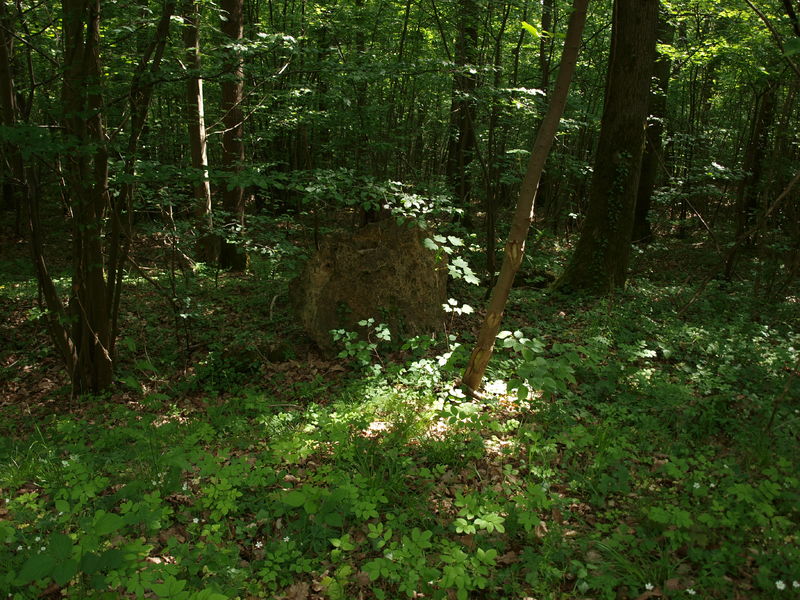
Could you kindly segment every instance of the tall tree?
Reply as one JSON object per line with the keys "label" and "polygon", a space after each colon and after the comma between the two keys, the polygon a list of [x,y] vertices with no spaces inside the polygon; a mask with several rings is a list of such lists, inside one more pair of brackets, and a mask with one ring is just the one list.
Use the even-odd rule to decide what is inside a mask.
{"label": "tall tree", "polygon": [[109,190],[109,151],[104,119],[105,106],[100,47],[100,0],[62,0],[63,82],[61,97],[61,129],[66,149],[65,184],[69,191],[72,241],[72,283],[68,305],[64,306],[46,265],[38,214],[39,188],[35,181],[28,181],[28,191],[31,238],[37,276],[48,311],[47,318],[52,339],[63,359],[72,382],[73,394],[99,393],[113,383],[115,343],[124,269],[130,242],[130,224],[137,146],[144,127],[153,90],[168,34],[168,28],[174,7],[174,0],[165,0],[155,34],[141,57],[132,77],[129,92],[129,131],[123,168],[124,178],[118,195],[112,196]]}
{"label": "tall tree", "polygon": [[212,201],[207,152],[203,83],[201,72],[200,24],[201,6],[199,0],[183,0],[182,6],[184,55],[187,69],[186,92],[187,107],[186,112],[188,134],[190,145],[192,167],[197,178],[194,188],[195,205],[200,233],[197,251],[200,259],[206,262],[216,262],[218,258],[218,240],[209,232],[213,229]]}
{"label": "tall tree", "polygon": [[[474,157],[477,144],[476,131],[477,106],[475,96],[475,91],[477,86],[478,26],[480,12],[477,0],[460,0],[458,6],[458,29],[454,57],[455,67],[450,115],[450,134],[447,155],[447,174],[455,193],[457,203],[467,211],[471,193],[471,183],[469,169]],[[470,218],[468,213],[465,220]]]}
{"label": "tall tree", "polygon": [[[655,63],[649,102],[649,115],[646,133],[646,144],[641,166],[640,180],[637,193],[633,232],[633,241],[639,243],[648,243],[653,239],[649,216],[652,195],[659,177],[659,173],[664,167],[663,146],[662,142],[667,114],[667,96],[671,70],[671,59],[665,54],[658,54]],[[670,44],[674,33],[674,28],[669,19],[669,15],[663,7],[659,14],[657,37],[662,44]]]}
{"label": "tall tree", "polygon": [[[226,76],[221,85],[223,118],[222,151],[222,168],[226,171],[228,180],[222,192],[223,209],[229,216],[229,227],[240,228],[244,226],[245,200],[243,187],[238,180],[244,159],[243,121],[244,115],[242,107],[244,74],[242,54],[239,46],[243,38],[243,0],[222,0],[220,4],[222,11],[222,29],[227,38],[227,46],[225,60]],[[248,262],[246,253],[240,251],[236,244],[223,240],[220,251],[220,266],[237,271],[245,270]]]}
{"label": "tall tree", "polygon": [[560,290],[604,294],[615,288],[624,286],[627,276],[645,130],[650,83],[656,45],[656,30],[659,0],[614,0],[611,48],[606,86],[606,94],[587,214],[576,249],[564,272],[553,286]]}
{"label": "tall tree", "polygon": [[[12,19],[5,0],[0,0],[0,126],[12,127],[18,122],[19,114],[13,75],[12,61],[14,42]],[[25,187],[24,181],[25,177],[23,163],[19,145],[11,142],[4,142],[2,146],[2,164],[0,164],[0,180],[2,180],[2,195],[0,199],[0,209],[15,210],[19,216]],[[17,219],[17,228],[19,228],[19,219]]]}
{"label": "tall tree", "polygon": [[505,308],[515,276],[524,257],[525,245],[533,218],[534,200],[545,163],[553,143],[566,103],[570,85],[577,61],[589,0],[573,0],[573,7],[568,26],[561,63],[548,110],[539,128],[520,191],[498,279],[493,289],[482,326],[463,376],[463,385],[473,393],[479,390],[486,368],[491,357]]}

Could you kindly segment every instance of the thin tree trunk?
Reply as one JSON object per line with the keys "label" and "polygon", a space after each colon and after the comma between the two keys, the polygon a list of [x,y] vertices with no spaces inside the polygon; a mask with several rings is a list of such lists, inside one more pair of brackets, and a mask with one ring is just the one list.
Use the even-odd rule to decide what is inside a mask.
{"label": "thin tree trunk", "polygon": [[[19,122],[19,112],[16,99],[12,65],[13,47],[13,29],[10,17],[6,7],[6,0],[0,0],[0,125],[12,127]],[[20,148],[14,144],[6,143],[2,145],[2,165],[0,165],[0,177],[3,181],[2,192],[0,199],[0,209],[16,211],[19,216],[22,205],[25,189],[25,174]]]}
{"label": "thin tree trunk", "polygon": [[564,272],[554,285],[557,290],[604,294],[625,285],[630,254],[636,199],[644,141],[650,83],[656,44],[656,29],[659,0],[615,0],[614,18],[605,103],[587,214],[576,249]]}
{"label": "thin tree trunk", "polygon": [[[76,358],[71,375],[74,396],[89,392],[97,393],[109,387],[113,379],[113,361],[111,353],[111,322],[109,314],[109,290],[104,271],[106,261],[103,249],[103,222],[108,214],[108,155],[102,118],[101,73],[99,50],[100,28],[100,0],[63,0],[64,77],[62,97],[63,127],[66,143],[75,149],[67,155],[66,173],[73,206],[73,263],[72,294],[69,304],[72,327],[70,337],[74,346]],[[95,148],[91,157],[85,148]]]}
{"label": "thin tree trunk", "polygon": [[186,83],[187,111],[187,126],[191,152],[192,167],[198,178],[194,186],[195,208],[199,231],[197,252],[201,261],[213,264],[218,260],[218,239],[211,234],[213,227],[212,201],[207,152],[207,144],[204,111],[203,81],[201,75],[200,22],[201,14],[200,5],[197,0],[184,0],[182,10],[184,22],[183,37],[186,65],[189,72]]}
{"label": "thin tree trunk", "polygon": [[479,10],[476,0],[460,0],[458,9],[459,21],[458,35],[455,48],[455,69],[450,114],[450,134],[447,153],[447,177],[455,193],[457,206],[464,210],[463,220],[466,224],[470,222],[469,206],[471,194],[471,183],[469,169],[474,157],[477,143],[475,129],[475,123],[477,111],[474,95],[477,85],[477,75],[475,71],[477,59],[478,29],[477,25]]}
{"label": "thin tree trunk", "polygon": [[475,392],[479,390],[486,368],[491,357],[509,294],[516,274],[524,256],[525,244],[533,218],[534,200],[543,168],[556,134],[566,103],[570,85],[577,61],[589,0],[573,0],[573,10],[570,18],[560,67],[548,110],[539,128],[525,175],[522,182],[498,280],[493,288],[486,315],[463,377],[463,383],[468,390]]}
{"label": "thin tree trunk", "polygon": [[[662,142],[667,112],[667,97],[671,68],[671,60],[665,55],[658,55],[655,62],[653,81],[655,87],[651,89],[649,105],[650,106],[645,149],[642,161],[640,178],[637,196],[632,240],[637,243],[650,243],[653,236],[649,217],[652,195],[655,188],[659,173],[664,164]],[[674,33],[674,28],[669,21],[669,17],[663,9],[659,16],[657,38],[664,43],[670,43]]]}
{"label": "thin tree trunk", "polygon": [[[241,172],[244,159],[243,128],[243,62],[241,54],[235,47],[227,50],[227,66],[228,76],[222,83],[222,103],[224,132],[222,138],[222,165],[230,179],[222,192],[223,208],[229,216],[228,226],[239,229],[244,227],[244,195],[242,186],[236,180]],[[243,11],[242,0],[222,0],[220,5],[226,16],[221,27],[231,45],[239,44],[243,37]],[[245,271],[248,263],[247,255],[234,243],[223,241],[220,252],[220,266],[236,271]]]}

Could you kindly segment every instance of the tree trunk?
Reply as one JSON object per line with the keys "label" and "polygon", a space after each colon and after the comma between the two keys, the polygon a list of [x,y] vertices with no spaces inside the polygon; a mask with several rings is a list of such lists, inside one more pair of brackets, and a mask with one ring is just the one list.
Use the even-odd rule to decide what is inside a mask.
{"label": "tree trunk", "polygon": [[71,295],[66,309],[62,303],[46,267],[38,215],[40,193],[35,171],[31,168],[27,186],[28,212],[34,265],[48,312],[48,324],[54,344],[61,354],[72,382],[73,395],[104,392],[113,382],[114,350],[124,270],[131,239],[130,223],[137,145],[144,127],[155,79],[166,44],[174,0],[165,1],[156,33],[135,71],[130,88],[130,130],[123,170],[126,176],[118,197],[112,199],[109,190],[107,138],[103,121],[102,72],[100,61],[100,0],[62,0],[62,34],[64,53],[61,126],[65,148],[64,182],[70,193],[69,213],[72,224],[73,261]]}
{"label": "tree trunk", "polygon": [[[6,0],[0,0],[0,125],[7,127],[12,127],[18,123],[19,113],[16,100],[12,66],[13,46],[13,29],[6,5]],[[21,208],[25,189],[25,176],[21,152],[19,147],[10,143],[3,143],[2,148],[2,164],[0,164],[0,181],[2,181],[2,196],[0,196],[0,209],[19,212]]]}
{"label": "tree trunk", "polygon": [[450,114],[450,134],[447,156],[447,173],[448,179],[455,193],[456,205],[465,211],[463,219],[466,224],[470,222],[469,206],[471,194],[471,184],[469,174],[469,167],[474,157],[477,144],[475,131],[476,105],[474,95],[477,84],[477,75],[475,71],[477,56],[479,7],[476,0],[460,0],[457,12],[459,16],[459,25],[454,57],[455,69]]}
{"label": "tree trunk", "polygon": [[102,392],[113,383],[113,366],[111,340],[110,297],[104,271],[105,259],[103,248],[103,223],[108,214],[108,155],[102,113],[100,49],[100,0],[63,0],[64,77],[62,93],[63,127],[66,145],[74,150],[67,154],[65,171],[73,206],[73,262],[72,295],[68,304],[72,327],[70,336],[76,358],[71,375],[74,395]]}
{"label": "tree trunk", "polygon": [[[243,61],[240,52],[235,48],[228,48],[226,62],[227,76],[221,84],[223,120],[224,131],[222,137],[222,167],[227,173],[229,180],[223,189],[223,209],[227,214],[228,226],[234,236],[244,225],[244,196],[243,189],[237,179],[241,172],[244,159],[243,130]],[[243,9],[242,0],[222,0],[220,5],[225,14],[222,29],[230,44],[234,45],[240,43],[243,37]],[[248,263],[247,254],[239,249],[237,244],[222,240],[220,254],[220,266],[236,271],[245,271]]]}
{"label": "tree trunk", "polygon": [[555,33],[553,29],[555,7],[554,0],[542,0],[541,27],[541,32],[539,52],[540,80],[540,88],[545,92],[549,89],[553,42]]}
{"label": "tree trunk", "polygon": [[516,274],[523,259],[526,239],[533,219],[534,200],[541,175],[565,107],[571,81],[576,65],[589,0],[573,0],[573,10],[570,18],[560,67],[548,110],[539,128],[524,178],[522,182],[499,276],[491,295],[486,315],[463,377],[463,383],[468,390],[477,391],[480,387],[486,368],[491,357],[509,294]]}
{"label": "tree trunk", "polygon": [[659,0],[615,0],[611,47],[606,87],[606,97],[587,214],[576,249],[565,271],[553,286],[558,290],[604,294],[625,284],[632,238],[635,205],[644,142],[648,100],[656,41],[656,30]]}
{"label": "tree trunk", "polygon": [[741,235],[751,224],[758,206],[758,199],[761,192],[764,164],[771,128],[774,120],[778,86],[775,81],[769,81],[757,101],[757,109],[750,139],[744,158],[743,169],[746,174],[739,186],[737,193],[736,212],[736,230],[737,236]]}
{"label": "tree trunk", "polygon": [[219,260],[218,239],[211,234],[213,224],[211,188],[209,178],[204,110],[203,82],[201,75],[200,24],[201,12],[198,0],[183,0],[182,13],[184,22],[183,37],[186,65],[188,72],[186,83],[187,111],[187,127],[190,144],[192,167],[198,179],[193,188],[194,192],[198,231],[197,255],[201,261],[213,264]]}
{"label": "tree trunk", "polygon": [[[646,143],[640,173],[640,179],[637,194],[632,241],[636,243],[648,243],[652,241],[652,232],[649,217],[652,195],[664,163],[662,149],[662,140],[665,127],[664,121],[667,114],[667,95],[671,70],[671,60],[665,55],[661,54],[656,57],[649,103],[650,113],[646,133]],[[669,21],[669,16],[663,9],[659,16],[657,35],[660,42],[670,44],[674,33],[674,28]]]}

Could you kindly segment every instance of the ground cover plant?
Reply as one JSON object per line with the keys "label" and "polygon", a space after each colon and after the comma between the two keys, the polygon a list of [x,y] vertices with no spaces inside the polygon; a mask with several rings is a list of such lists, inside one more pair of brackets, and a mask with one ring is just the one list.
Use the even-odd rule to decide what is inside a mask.
{"label": "ground cover plant", "polygon": [[800,0],[0,0],[0,599],[196,600],[504,600],[800,600],[800,171]]}
{"label": "ground cover plant", "polygon": [[[364,339],[338,332],[340,357],[317,356],[293,327],[286,304],[265,293],[292,273],[284,251],[262,254],[244,276],[199,269],[178,280],[163,261],[149,263],[148,280],[131,273],[132,298],[122,311],[131,322],[115,393],[69,400],[68,388],[41,333],[36,332],[35,287],[26,263],[9,258],[1,296],[18,334],[4,351],[0,489],[0,591],[9,598],[467,598],[790,598],[800,593],[798,440],[796,307],[790,302],[751,303],[749,285],[712,283],[682,313],[695,288],[665,283],[664,273],[680,244],[639,258],[633,268],[639,275],[626,291],[602,300],[564,298],[524,284],[512,294],[484,398],[468,398],[456,385],[477,319],[468,306],[480,304],[477,288],[464,286],[450,305],[449,337],[395,342],[380,324],[364,322],[374,335]],[[543,241],[536,261],[552,266],[563,260],[563,245]],[[178,307],[158,292],[177,285],[184,299]]]}

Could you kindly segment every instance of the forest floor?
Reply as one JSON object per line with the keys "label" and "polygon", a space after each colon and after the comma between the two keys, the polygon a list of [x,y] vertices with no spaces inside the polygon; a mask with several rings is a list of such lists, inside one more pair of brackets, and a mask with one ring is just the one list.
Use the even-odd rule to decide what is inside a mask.
{"label": "forest floor", "polygon": [[[546,238],[525,264],[509,303],[503,338],[490,366],[486,400],[469,400],[455,387],[478,325],[485,290],[456,281],[450,290],[458,309],[439,340],[349,342],[341,349],[349,358],[323,358],[306,342],[288,306],[287,287],[304,254],[275,231],[253,256],[250,271],[242,276],[186,265],[163,236],[153,232],[139,243],[122,308],[117,389],[107,396],[71,400],[66,377],[44,333],[27,247],[4,228],[0,251],[0,536],[0,596],[12,598],[329,599],[614,599],[683,598],[742,599],[800,598],[800,412],[798,290],[776,296],[766,274],[754,279],[755,263],[743,263],[736,281],[705,280],[719,265],[719,256],[697,240],[668,239],[636,253],[628,290],[601,300],[563,298],[539,288],[546,273],[557,272],[570,250],[569,241]],[[66,291],[68,264],[51,265]],[[51,256],[66,256],[53,241]]]}

